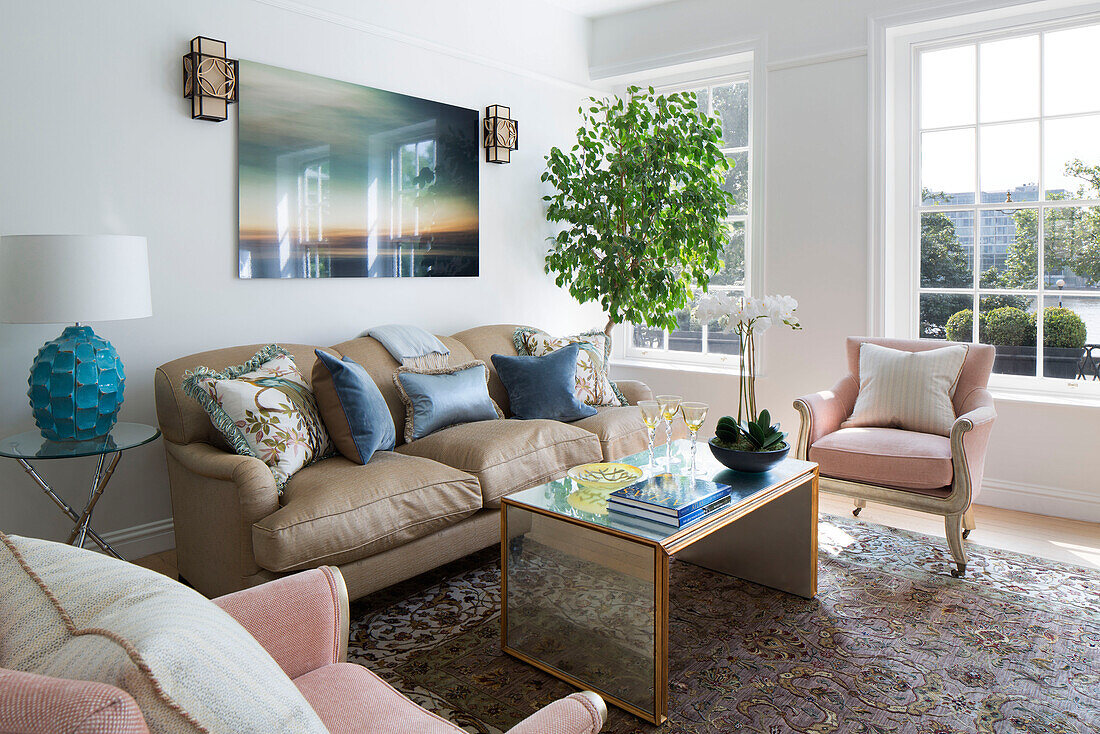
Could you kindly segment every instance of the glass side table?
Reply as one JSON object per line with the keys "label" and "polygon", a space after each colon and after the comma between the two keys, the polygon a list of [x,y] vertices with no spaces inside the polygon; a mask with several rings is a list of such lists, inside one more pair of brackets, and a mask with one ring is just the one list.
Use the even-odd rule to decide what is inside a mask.
{"label": "glass side table", "polygon": [[[64,442],[45,439],[37,429],[0,439],[0,456],[16,459],[35,482],[75,524],[67,543],[82,547],[88,536],[105,552],[118,558],[122,558],[90,525],[92,514],[124,451],[152,442],[161,435],[156,427],[138,423],[118,422],[106,436],[88,441]],[[30,462],[40,460],[84,457],[98,456],[97,468],[92,481],[88,501],[80,513],[54,491]]]}

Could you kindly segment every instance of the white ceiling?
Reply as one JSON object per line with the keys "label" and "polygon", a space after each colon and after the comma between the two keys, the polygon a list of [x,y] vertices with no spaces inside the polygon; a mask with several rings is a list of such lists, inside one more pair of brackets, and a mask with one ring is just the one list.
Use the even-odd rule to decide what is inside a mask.
{"label": "white ceiling", "polygon": [[552,4],[578,15],[591,18],[629,11],[644,7],[665,3],[673,0],[547,0]]}

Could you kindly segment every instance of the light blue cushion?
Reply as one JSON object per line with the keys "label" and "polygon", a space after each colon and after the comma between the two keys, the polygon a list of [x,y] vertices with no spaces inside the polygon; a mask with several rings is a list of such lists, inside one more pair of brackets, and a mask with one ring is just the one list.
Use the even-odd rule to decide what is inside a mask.
{"label": "light blue cushion", "polygon": [[511,412],[516,419],[548,419],[568,422],[595,415],[597,410],[579,400],[575,395],[577,357],[580,347],[576,343],[542,356],[513,356],[494,354],[491,358],[497,373],[508,393]]}
{"label": "light blue cushion", "polygon": [[[313,389],[322,415],[334,443],[345,457],[360,464],[366,464],[377,450],[393,450],[396,442],[396,431],[391,413],[379,389],[365,369],[349,357],[340,359],[322,350],[314,350],[320,361],[313,371]],[[335,402],[330,394],[335,392]]]}
{"label": "light blue cushion", "polygon": [[498,419],[503,417],[488,394],[487,383],[488,372],[484,362],[477,361],[454,366],[443,371],[418,372],[408,368],[399,368],[394,375],[395,384],[407,408],[405,440],[410,442],[452,425],[477,421]]}

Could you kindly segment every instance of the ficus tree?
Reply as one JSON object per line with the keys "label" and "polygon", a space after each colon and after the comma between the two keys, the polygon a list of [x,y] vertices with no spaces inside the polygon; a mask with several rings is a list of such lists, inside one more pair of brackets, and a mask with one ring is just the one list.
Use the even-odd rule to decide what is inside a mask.
{"label": "ficus tree", "polygon": [[664,95],[632,85],[624,97],[591,98],[579,109],[583,122],[572,150],[551,148],[542,180],[552,185],[555,193],[545,196],[547,220],[565,225],[551,241],[544,268],[581,303],[598,301],[609,316],[605,332],[626,321],[671,329],[677,328],[674,313],[688,305],[694,287],[706,290],[711,275],[721,269],[723,250],[731,235],[724,220],[734,197],[721,187],[730,165],[720,147],[721,123],[701,112],[694,93],[680,92]]}

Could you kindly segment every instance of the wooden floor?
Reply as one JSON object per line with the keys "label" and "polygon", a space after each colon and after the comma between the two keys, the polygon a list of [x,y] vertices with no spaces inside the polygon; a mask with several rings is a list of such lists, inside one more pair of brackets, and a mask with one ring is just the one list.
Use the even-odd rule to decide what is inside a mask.
{"label": "wooden floor", "polygon": [[[974,505],[976,528],[969,537],[969,542],[1075,564],[1100,570],[1100,524],[1045,516]],[[859,516],[859,520],[928,534],[942,538],[946,537],[942,518],[913,511],[869,503]],[[170,550],[135,560],[134,563],[172,577],[177,578],[175,550]],[[852,517],[853,502],[849,499],[822,493],[819,501],[820,513]]]}

